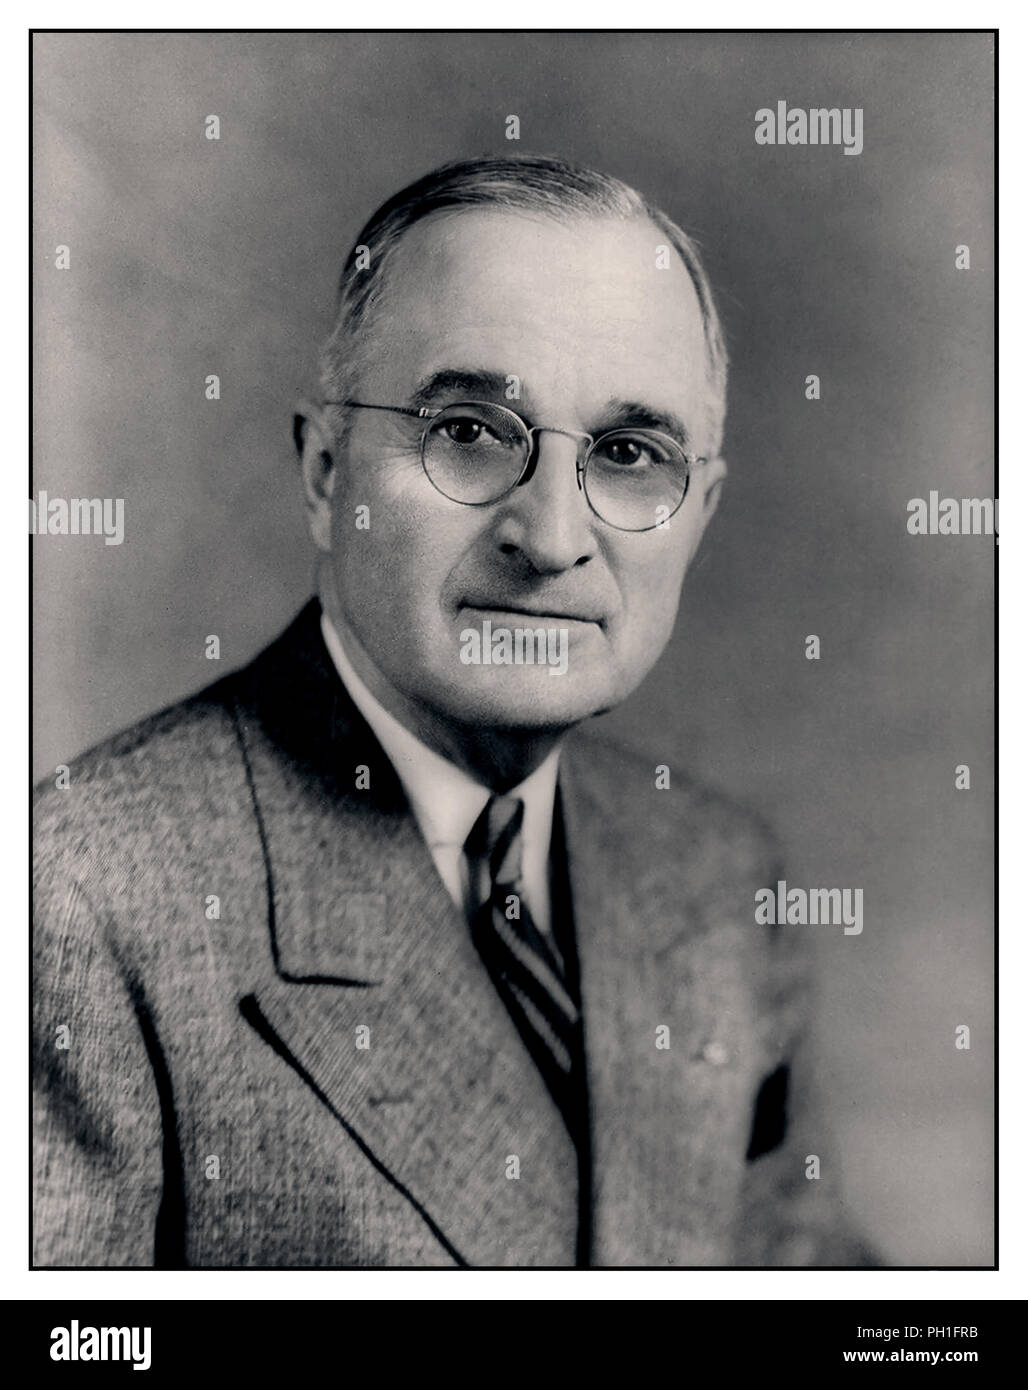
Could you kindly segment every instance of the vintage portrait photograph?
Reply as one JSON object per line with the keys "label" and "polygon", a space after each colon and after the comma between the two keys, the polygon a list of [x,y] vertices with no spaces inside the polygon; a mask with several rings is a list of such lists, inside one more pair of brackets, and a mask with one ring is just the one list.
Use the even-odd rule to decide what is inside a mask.
{"label": "vintage portrait photograph", "polygon": [[31,1268],[115,1270],[780,1270],[993,1269],[996,1261],[996,804],[995,31],[417,31],[42,31],[31,36],[32,581]]}

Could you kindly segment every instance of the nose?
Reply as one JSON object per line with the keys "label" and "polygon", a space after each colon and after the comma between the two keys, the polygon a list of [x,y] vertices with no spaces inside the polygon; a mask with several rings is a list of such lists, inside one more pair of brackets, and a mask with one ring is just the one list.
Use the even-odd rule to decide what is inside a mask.
{"label": "nose", "polygon": [[521,553],[538,573],[557,573],[587,562],[596,551],[593,517],[581,487],[577,463],[585,449],[585,442],[562,432],[536,429],[533,433],[534,452],[522,483],[505,498],[497,521],[496,534],[501,549],[507,554]]}

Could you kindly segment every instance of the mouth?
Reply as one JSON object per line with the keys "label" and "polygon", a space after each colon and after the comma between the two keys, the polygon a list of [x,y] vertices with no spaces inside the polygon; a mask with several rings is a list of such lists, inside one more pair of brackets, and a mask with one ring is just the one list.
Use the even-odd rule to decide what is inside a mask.
{"label": "mouth", "polygon": [[466,601],[458,606],[458,611],[470,612],[481,618],[504,623],[512,620],[523,625],[528,621],[537,624],[574,624],[603,627],[604,617],[592,611],[555,608],[531,607],[499,601],[487,601]]}

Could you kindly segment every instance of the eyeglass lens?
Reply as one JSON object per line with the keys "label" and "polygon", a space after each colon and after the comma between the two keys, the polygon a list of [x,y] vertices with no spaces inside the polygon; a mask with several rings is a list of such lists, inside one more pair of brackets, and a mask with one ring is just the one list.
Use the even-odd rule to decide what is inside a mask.
{"label": "eyeglass lens", "polygon": [[[531,438],[515,413],[484,403],[448,406],[427,426],[422,445],[423,466],[432,484],[444,495],[457,502],[479,506],[499,498],[514,487],[524,471],[532,447]],[[590,506],[604,521],[623,530],[646,530],[656,526],[680,506],[688,486],[689,466],[684,454],[673,441],[654,431],[621,428],[598,437],[587,456],[584,486]]]}

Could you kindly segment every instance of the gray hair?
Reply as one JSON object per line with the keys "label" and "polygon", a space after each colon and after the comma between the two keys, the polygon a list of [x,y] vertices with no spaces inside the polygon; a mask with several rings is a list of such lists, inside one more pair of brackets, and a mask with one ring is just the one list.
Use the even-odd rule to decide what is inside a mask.
{"label": "gray hair", "polygon": [[[686,267],[699,300],[705,336],[709,398],[706,447],[714,454],[720,449],[724,422],[728,359],[722,329],[709,282],[694,240],[664,213],[621,180],[553,156],[525,155],[482,156],[446,163],[402,189],[380,207],[361,230],[340,274],[334,327],[320,354],[320,383],[323,401],[336,404],[351,395],[361,358],[356,345],[382,299],[389,262],[405,232],[430,215],[464,208],[497,207],[538,213],[565,221],[574,215],[650,219],[666,237]],[[365,270],[358,267],[357,250],[367,246],[371,263]],[[335,431],[342,437],[345,414],[335,418]]]}

